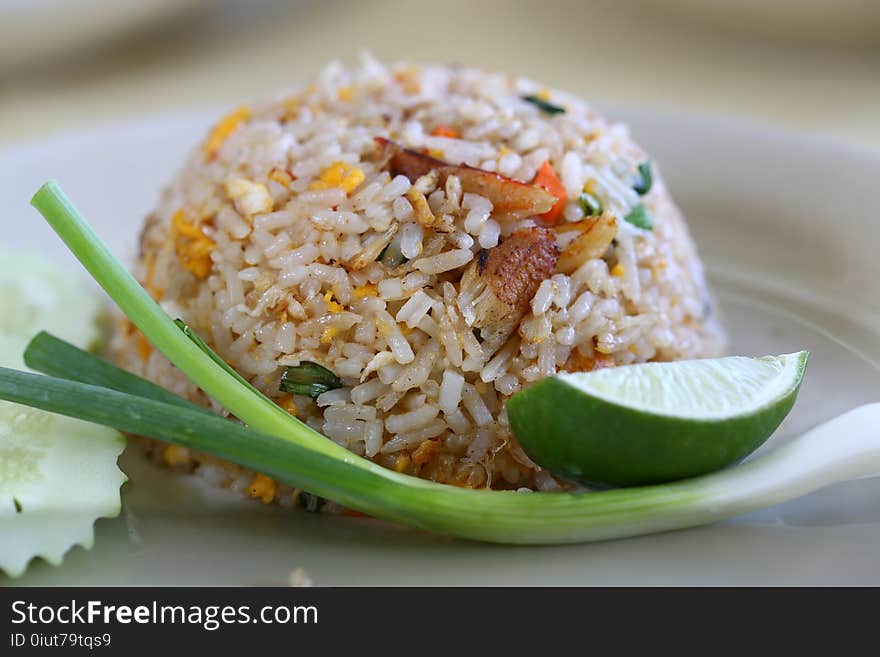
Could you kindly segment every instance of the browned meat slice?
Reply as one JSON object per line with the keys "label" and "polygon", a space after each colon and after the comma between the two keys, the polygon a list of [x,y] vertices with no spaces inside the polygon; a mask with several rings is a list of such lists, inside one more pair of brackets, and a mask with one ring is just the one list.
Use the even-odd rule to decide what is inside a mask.
{"label": "browned meat slice", "polygon": [[490,354],[500,348],[517,328],[540,284],[552,275],[558,258],[558,249],[554,232],[544,227],[534,227],[517,231],[508,237],[497,247],[480,252],[462,276],[459,303],[462,313],[469,325],[479,330],[484,352]]}
{"label": "browned meat slice", "polygon": [[553,207],[558,199],[543,188],[464,164],[454,165],[413,150],[407,149],[385,138],[377,137],[375,139],[388,159],[388,168],[392,175],[405,175],[413,183],[420,177],[434,171],[438,173],[440,185],[444,185],[447,177],[453,175],[458,176],[463,191],[481,195],[489,199],[493,205],[493,218],[504,220],[514,220],[546,213]]}

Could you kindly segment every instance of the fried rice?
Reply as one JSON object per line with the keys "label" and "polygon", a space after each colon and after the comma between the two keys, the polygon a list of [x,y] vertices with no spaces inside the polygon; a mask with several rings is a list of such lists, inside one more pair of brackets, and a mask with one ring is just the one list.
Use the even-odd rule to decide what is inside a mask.
{"label": "fried rice", "polygon": [[[241,374],[293,415],[347,449],[398,471],[458,486],[557,490],[567,485],[533,463],[519,447],[506,419],[505,400],[531,383],[561,371],[585,371],[624,364],[719,356],[726,340],[691,236],[654,163],[621,125],[603,118],[578,98],[525,79],[456,66],[384,66],[367,57],[354,69],[332,64],[311,84],[229,113],[208,132],[163,193],[141,234],[136,276],[172,317],[180,317]],[[153,454],[170,465],[190,470],[266,502],[294,503],[299,493],[264,476],[180,447],[154,444]],[[215,406],[126,322],[115,339],[116,357],[129,369],[205,406]],[[299,395],[280,391],[281,376],[315,363],[337,381],[325,391]]]}

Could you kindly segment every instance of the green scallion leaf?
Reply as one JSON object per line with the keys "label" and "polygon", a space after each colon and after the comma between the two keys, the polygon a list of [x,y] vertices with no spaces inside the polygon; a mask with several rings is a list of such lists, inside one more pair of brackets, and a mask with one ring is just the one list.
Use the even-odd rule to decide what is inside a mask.
{"label": "green scallion leaf", "polygon": [[299,365],[287,367],[282,375],[279,387],[283,392],[308,396],[314,399],[325,392],[342,387],[341,381],[331,370],[311,361],[302,361]]}
{"label": "green scallion leaf", "polygon": [[652,169],[649,161],[645,161],[638,165],[638,172],[639,176],[632,188],[640,195],[646,195],[650,190],[653,183]]}
{"label": "green scallion leaf", "polygon": [[232,367],[215,352],[181,319],[178,318],[174,320],[174,324],[183,331],[183,333],[217,364],[240,383],[256,395],[261,397],[268,402],[273,403]]}
{"label": "green scallion leaf", "polygon": [[580,194],[578,201],[584,212],[584,215],[588,217],[601,214],[603,207],[600,199],[592,193],[584,192]]}
{"label": "green scallion leaf", "polygon": [[29,368],[42,373],[57,377],[103,387],[206,413],[211,412],[153,383],[115,366],[96,356],[46,332],[39,332],[29,343],[24,354],[24,362]]}
{"label": "green scallion leaf", "polygon": [[553,104],[540,98],[536,95],[524,95],[522,99],[533,104],[546,113],[552,115],[561,114],[566,112],[565,108]]}
{"label": "green scallion leaf", "polygon": [[638,204],[624,217],[625,221],[635,226],[644,230],[652,230],[653,226],[653,220],[650,214],[642,204]]}
{"label": "green scallion leaf", "polygon": [[380,253],[376,260],[381,263],[390,268],[395,268],[409,260],[403,254],[400,247],[400,237],[398,234]]}

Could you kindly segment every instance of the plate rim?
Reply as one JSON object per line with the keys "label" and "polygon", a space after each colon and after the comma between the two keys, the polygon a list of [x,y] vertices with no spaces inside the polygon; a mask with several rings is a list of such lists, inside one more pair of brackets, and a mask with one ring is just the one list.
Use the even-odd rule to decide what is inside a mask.
{"label": "plate rim", "polygon": [[[0,168],[14,162],[14,156],[24,153],[38,154],[47,152],[47,149],[56,148],[60,144],[68,148],[74,147],[78,144],[95,139],[109,139],[114,134],[127,133],[133,126],[141,128],[145,125],[149,125],[151,130],[161,130],[161,126],[169,121],[184,121],[193,126],[200,125],[203,129],[207,129],[206,117],[210,114],[219,117],[223,109],[219,110],[215,106],[165,112],[109,122],[76,130],[63,132],[22,140],[18,148],[12,149],[6,148],[4,144],[0,144]],[[818,149],[830,148],[834,153],[843,153],[845,157],[853,155],[853,150],[846,144],[841,144],[833,139],[829,144],[826,139],[812,140],[805,141],[821,142],[812,146]],[[670,545],[700,545],[699,540],[695,541],[679,532],[666,534],[656,543]],[[617,542],[623,552],[632,551],[639,555],[634,557],[623,556],[615,558],[616,563],[631,558],[643,567],[648,554],[630,543],[624,547],[622,542]],[[777,139],[784,141],[792,138],[802,146],[805,142],[798,136],[793,136],[789,133],[782,134],[772,126],[768,125],[773,131]],[[726,121],[716,121],[714,117],[703,117],[707,120],[700,125],[704,127],[719,124],[730,127]],[[870,152],[865,154],[873,164],[880,166],[880,153]],[[147,576],[141,567],[135,574],[141,583],[147,583]],[[393,545],[389,549],[386,559],[391,558],[401,550]],[[609,113],[624,121],[623,112],[612,108]],[[671,120],[691,120],[688,116],[677,113]],[[65,579],[65,574],[51,572],[51,577]],[[194,147],[198,134],[193,134],[191,142],[186,147]],[[640,105],[635,113],[651,111]],[[47,579],[45,569],[41,567],[40,578]],[[596,553],[606,555],[610,550],[603,548]],[[744,130],[748,130],[748,126],[741,126],[742,122],[734,121]],[[872,577],[880,575],[879,571],[867,574]],[[173,173],[170,169],[164,175],[169,178]],[[571,557],[565,557],[564,562],[571,564]],[[744,560],[739,567],[746,568],[748,564]],[[711,582],[712,578],[706,575],[703,579]],[[517,573],[521,580],[527,574]],[[623,579],[623,575],[616,575],[617,580]],[[668,581],[672,575],[662,576]],[[606,106],[596,105],[604,111]],[[872,532],[875,525],[871,523],[870,527]],[[855,156],[861,160],[862,153]],[[183,162],[177,162],[176,166],[181,166]],[[663,554],[667,554],[667,549],[663,548]],[[678,568],[674,568],[674,572],[681,572]],[[317,559],[312,553],[309,558]],[[728,527],[725,531],[733,531]],[[569,555],[573,552],[564,552]],[[730,571],[724,570],[729,575]]]}

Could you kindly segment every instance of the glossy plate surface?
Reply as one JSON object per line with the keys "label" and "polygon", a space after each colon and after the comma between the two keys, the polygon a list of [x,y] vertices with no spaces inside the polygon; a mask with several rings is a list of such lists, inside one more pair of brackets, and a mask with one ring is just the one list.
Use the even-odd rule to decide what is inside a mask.
{"label": "glossy plate surface", "polygon": [[[839,484],[802,499],[709,527],[597,544],[540,548],[488,546],[438,537],[369,520],[321,516],[266,507],[144,462],[136,454],[126,453],[121,464],[132,480],[125,486],[124,513],[117,519],[99,521],[93,551],[73,550],[59,569],[36,562],[19,583],[33,585],[239,585],[285,585],[290,571],[301,566],[317,585],[617,584],[644,585],[880,584],[880,476]],[[749,355],[786,353],[803,348],[813,352],[797,407],[767,445],[772,446],[860,403],[880,400],[880,241],[874,202],[880,171],[880,156],[777,132],[766,127],[613,107],[609,113],[630,123],[634,134],[654,156],[688,218],[725,313],[735,353]],[[4,240],[17,247],[37,249],[77,272],[83,272],[27,201],[45,178],[56,177],[120,258],[131,259],[140,222],[190,146],[203,135],[215,112],[201,112],[122,124],[15,146],[0,153],[0,197]]]}

